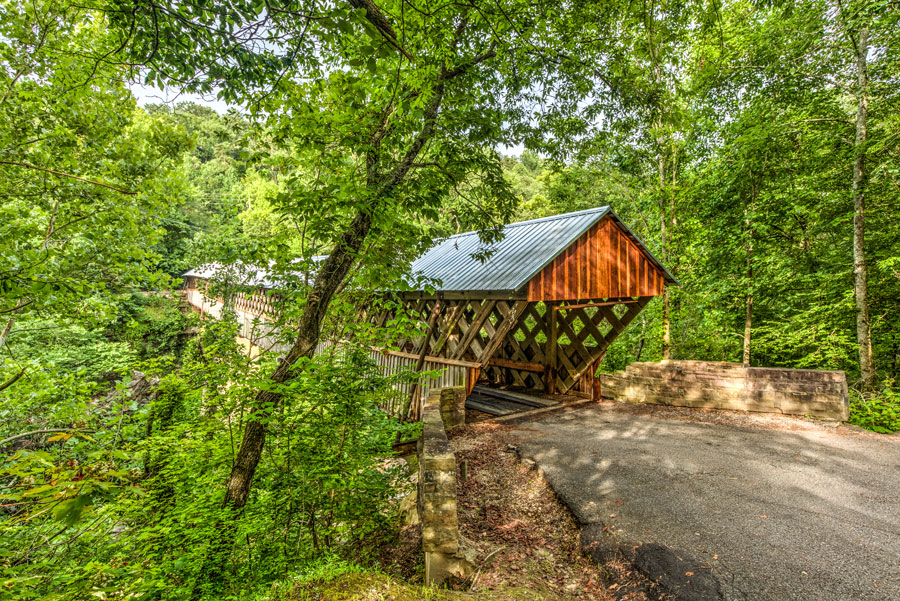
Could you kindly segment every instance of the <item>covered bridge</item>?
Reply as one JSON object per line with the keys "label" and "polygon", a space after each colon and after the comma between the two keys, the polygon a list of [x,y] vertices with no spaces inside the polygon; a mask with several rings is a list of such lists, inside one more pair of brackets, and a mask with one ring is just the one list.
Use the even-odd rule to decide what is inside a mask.
{"label": "covered bridge", "polygon": [[[506,225],[501,241],[485,247],[476,231],[458,234],[441,241],[411,264],[411,272],[437,282],[432,293],[423,289],[402,294],[403,300],[427,326],[423,336],[401,342],[399,350],[387,354],[426,362],[428,370],[443,366],[466,368],[465,385],[470,392],[480,377],[492,384],[541,390],[549,394],[573,392],[595,395],[596,383],[594,375],[609,346],[654,296],[662,295],[666,285],[678,282],[608,206],[587,210]],[[381,314],[375,320],[381,324],[390,316]],[[474,256],[489,252],[485,261]]]}
{"label": "covered bridge", "polygon": [[[373,349],[373,357],[387,372],[407,367],[419,370],[443,370],[441,376],[408,392],[423,399],[432,386],[464,386],[470,394],[478,381],[491,385],[597,397],[598,383],[594,376],[609,346],[654,296],[662,295],[666,285],[678,282],[607,206],[571,213],[505,225],[501,241],[485,246],[476,232],[461,233],[442,240],[411,264],[411,273],[433,283],[433,287],[400,293],[405,306],[426,325],[421,336],[400,341],[398,349]],[[266,278],[260,278],[257,292],[237,295],[234,304],[246,336],[252,340],[261,318],[274,309]],[[217,301],[202,294],[209,271],[195,270],[185,274],[186,299],[201,309],[217,316]],[[372,317],[378,326],[387,322],[392,315],[384,313]]]}

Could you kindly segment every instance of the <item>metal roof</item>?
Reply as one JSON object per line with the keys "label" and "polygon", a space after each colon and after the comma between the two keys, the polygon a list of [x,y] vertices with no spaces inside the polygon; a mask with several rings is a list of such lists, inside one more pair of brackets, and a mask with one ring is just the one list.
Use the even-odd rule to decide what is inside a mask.
{"label": "metal roof", "polygon": [[[439,241],[411,264],[409,282],[421,292],[421,284],[413,284],[413,276],[431,281],[435,292],[516,294],[538,273],[603,217],[610,216],[662,272],[667,283],[678,285],[677,280],[653,255],[642,242],[615,214],[608,205],[576,212],[509,224],[504,227],[502,240],[491,244],[483,244],[476,231],[461,233]],[[284,276],[277,277],[258,267],[239,264],[229,266],[213,263],[188,271],[183,275],[207,279],[229,276],[244,285],[275,289],[284,285]],[[325,255],[311,258],[314,264],[324,260]],[[302,272],[287,272],[296,277],[303,276]],[[484,256],[488,252],[488,258],[483,261],[473,255]]]}
{"label": "metal roof", "polygon": [[[487,246],[480,241],[477,231],[458,234],[442,240],[413,262],[410,270],[413,275],[436,281],[435,292],[485,292],[514,294],[519,291],[538,273],[603,217],[608,215],[620,225],[627,236],[633,240],[662,271],[666,282],[677,285],[677,281],[632,232],[622,222],[608,205],[582,211],[509,224],[503,228],[503,239]],[[490,253],[486,260],[482,261],[474,255]]]}
{"label": "metal roof", "polygon": [[[195,277],[208,280],[215,279],[229,280],[241,286],[275,289],[289,287],[291,279],[301,281],[311,276],[309,272],[301,271],[288,271],[279,276],[272,273],[269,270],[241,262],[225,265],[215,261],[190,270],[182,274],[182,277]],[[326,259],[328,255],[312,256],[309,261],[316,265]],[[301,261],[296,259],[295,264]]]}

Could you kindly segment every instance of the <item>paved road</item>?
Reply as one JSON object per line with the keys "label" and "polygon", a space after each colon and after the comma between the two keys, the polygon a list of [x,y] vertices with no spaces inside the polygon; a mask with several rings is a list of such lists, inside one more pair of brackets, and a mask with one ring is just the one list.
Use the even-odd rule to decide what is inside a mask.
{"label": "paved road", "polygon": [[688,553],[711,566],[721,582],[726,599],[745,601],[805,601],[900,600],[900,438],[842,433],[784,418],[784,425],[800,429],[772,429],[773,417],[760,420],[765,427],[739,427],[644,415],[633,409],[609,403],[519,425],[520,454],[537,462],[556,491],[582,524],[602,523],[621,530],[621,535],[638,542],[657,542]]}

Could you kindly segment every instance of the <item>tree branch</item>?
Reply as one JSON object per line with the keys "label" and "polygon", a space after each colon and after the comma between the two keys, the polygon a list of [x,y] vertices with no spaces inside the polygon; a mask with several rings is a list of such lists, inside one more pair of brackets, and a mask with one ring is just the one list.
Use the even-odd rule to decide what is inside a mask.
{"label": "tree branch", "polygon": [[486,60],[488,60],[496,56],[496,52],[493,48],[496,42],[492,42],[490,50],[457,67],[442,74],[439,81],[447,81],[465,73],[470,68]]}
{"label": "tree branch", "polygon": [[400,44],[397,39],[397,36],[390,23],[375,3],[370,0],[349,0],[349,4],[355,8],[366,10],[366,18],[381,34],[383,38],[405,56],[409,61],[414,62],[413,58]]}
{"label": "tree branch", "polygon": [[19,439],[38,434],[67,432],[80,433],[92,433],[96,430],[88,430],[65,428],[58,429],[42,429],[18,434],[7,438],[0,441],[0,447]]}
{"label": "tree branch", "polygon": [[0,392],[11,386],[19,379],[24,375],[26,370],[23,367],[19,373],[14,376],[8,381],[0,385]]}
{"label": "tree branch", "polygon": [[21,162],[7,161],[0,161],[0,164],[15,166],[36,170],[74,179],[95,185],[107,188],[125,195],[136,195],[137,193],[133,191],[129,191],[107,184],[93,180],[70,174]]}

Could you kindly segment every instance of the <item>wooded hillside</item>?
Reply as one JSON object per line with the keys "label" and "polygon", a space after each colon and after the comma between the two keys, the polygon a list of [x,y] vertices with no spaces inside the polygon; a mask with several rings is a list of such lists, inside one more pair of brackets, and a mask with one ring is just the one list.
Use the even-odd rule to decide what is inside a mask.
{"label": "wooded hillside", "polygon": [[[155,2],[99,0],[93,3],[4,0],[0,8],[0,585],[7,599],[166,598],[261,598],[273,587],[330,562],[361,562],[393,534],[399,492],[409,485],[406,471],[388,460],[392,443],[419,427],[377,409],[396,396],[393,382],[368,361],[366,352],[424,327],[401,313],[381,330],[358,318],[361,309],[397,308],[384,290],[402,290],[409,263],[438,238],[477,228],[487,245],[512,221],[610,205],[681,282],[647,307],[610,349],[600,369],[612,372],[638,360],[693,359],[846,371],[851,385],[851,422],[881,433],[900,428],[900,5],[877,1],[548,3],[505,0],[437,4],[418,0]],[[280,299],[284,357],[252,357],[235,342],[235,324],[198,319],[178,303],[181,273],[211,262],[263,267],[290,282]],[[161,89],[175,99],[171,103],[139,106],[134,93]],[[233,107],[225,114],[177,95],[200,94]],[[350,340],[343,353],[313,354],[320,340]],[[210,291],[225,300],[242,288],[225,280]]]}

